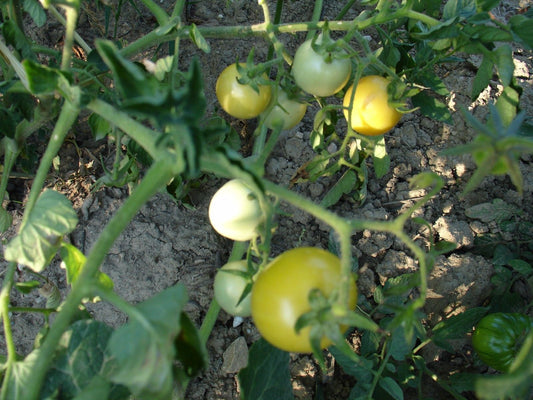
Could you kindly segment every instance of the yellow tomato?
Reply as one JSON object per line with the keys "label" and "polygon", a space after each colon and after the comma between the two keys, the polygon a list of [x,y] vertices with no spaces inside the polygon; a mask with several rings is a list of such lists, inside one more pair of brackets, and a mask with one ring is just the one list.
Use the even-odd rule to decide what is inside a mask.
{"label": "yellow tomato", "polygon": [[[383,134],[392,129],[399,121],[401,117],[401,113],[389,105],[387,89],[389,82],[386,78],[380,76],[372,75],[360,79],[355,89],[355,94],[353,94],[354,86],[352,85],[346,92],[343,103],[344,108],[344,115],[353,130],[363,135],[374,136]],[[350,109],[350,103],[353,95],[353,102]]]}
{"label": "yellow tomato", "polygon": [[[308,297],[311,289],[318,289],[327,297],[337,288],[341,279],[341,266],[340,259],[334,255],[324,250],[311,247],[302,247],[287,251],[275,258],[257,277],[252,289],[252,318],[262,337],[276,347],[289,352],[297,352],[304,353],[312,351],[310,339],[310,326],[303,327],[297,334],[294,328],[299,317],[311,310]],[[355,306],[357,299],[357,289],[353,278],[350,283],[349,301],[347,307],[352,310]],[[320,342],[323,349],[332,343],[324,336]],[[341,327],[344,331],[347,327]]]}

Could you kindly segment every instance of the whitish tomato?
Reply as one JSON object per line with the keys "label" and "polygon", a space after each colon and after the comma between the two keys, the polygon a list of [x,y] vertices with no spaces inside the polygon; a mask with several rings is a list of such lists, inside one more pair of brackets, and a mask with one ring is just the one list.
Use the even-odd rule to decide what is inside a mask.
{"label": "whitish tomato", "polygon": [[[232,64],[223,70],[216,82],[216,95],[220,104],[225,111],[232,116],[241,119],[249,119],[257,117],[267,106],[271,98],[271,87],[267,85],[258,85],[259,92],[255,91],[251,86],[239,83],[237,79],[241,77],[237,69],[237,64]],[[267,79],[266,74],[263,78]]]}
{"label": "whitish tomato", "polygon": [[[399,121],[401,117],[401,113],[394,108],[390,106],[387,90],[389,80],[381,76],[371,75],[360,79],[355,89],[355,94],[353,94],[354,86],[352,85],[346,92],[343,102],[345,119],[350,123],[353,130],[363,135],[374,136],[384,134],[395,126]],[[350,109],[350,103],[353,95],[353,102]]]}
{"label": "whitish tomato", "polygon": [[[325,250],[309,247],[303,247],[290,250],[278,256],[258,275],[252,289],[252,317],[257,328],[263,337],[274,346],[289,352],[311,352],[310,333],[310,326],[305,327],[297,334],[294,328],[299,317],[311,310],[308,298],[309,292],[313,289],[318,289],[327,297],[337,288],[341,279],[341,266],[339,258]],[[355,283],[352,278],[350,285],[349,302],[347,306],[351,309],[355,308],[357,297],[357,291]],[[320,343],[323,348],[331,344],[325,336]]]}
{"label": "whitish tomato", "polygon": [[[295,54],[292,66],[292,74],[297,85],[306,92],[316,96],[323,97],[330,96],[340,91],[347,83],[350,77],[351,71],[351,61],[347,58],[336,58],[334,54],[324,55],[318,53],[311,47],[312,40],[309,40],[300,45]],[[316,43],[320,43],[320,38],[318,38]]]}
{"label": "whitish tomato", "polygon": [[264,122],[267,127],[271,129],[279,125],[282,130],[290,129],[297,125],[302,119],[307,109],[307,104],[290,99],[285,91],[279,88],[277,100],[273,99],[276,103],[271,110],[266,116]]}
{"label": "whitish tomato", "polygon": [[245,273],[247,270],[247,260],[241,260],[227,263],[218,270],[215,276],[214,283],[214,296],[219,305],[223,309],[229,314],[234,316],[247,317],[251,315],[251,296],[249,292],[239,304],[239,301],[248,283],[247,279],[238,273]]}
{"label": "whitish tomato", "polygon": [[234,179],[227,182],[215,193],[211,200],[208,213],[211,225],[219,234],[235,241],[245,241],[250,240],[258,236],[256,228],[261,221],[263,216],[258,199],[244,181],[238,179]]}

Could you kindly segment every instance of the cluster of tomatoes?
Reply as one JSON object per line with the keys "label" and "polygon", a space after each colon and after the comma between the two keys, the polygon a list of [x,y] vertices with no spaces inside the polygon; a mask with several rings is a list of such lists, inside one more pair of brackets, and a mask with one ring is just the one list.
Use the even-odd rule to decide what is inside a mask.
{"label": "cluster of tomatoes", "polygon": [[[293,352],[312,352],[310,337],[311,326],[307,326],[296,332],[295,327],[297,320],[312,309],[309,299],[310,291],[318,289],[326,298],[336,289],[341,279],[341,264],[338,257],[324,250],[311,247],[301,247],[288,250],[275,258],[259,272],[246,260],[229,262],[219,269],[215,277],[214,286],[214,296],[220,306],[231,315],[246,317],[251,315],[257,328],[263,337],[273,345],[283,350]],[[236,241],[245,241],[255,239],[259,234],[259,227],[264,219],[258,198],[245,182],[238,179],[227,181],[212,197],[209,208],[209,218],[212,226],[221,235]],[[352,310],[356,305],[357,293],[355,282],[351,280],[348,307]],[[331,343],[324,337],[321,341],[321,347],[326,347]],[[251,285],[251,290],[245,291]]]}
{"label": "cluster of tomatoes", "polygon": [[[292,96],[283,88],[278,88],[273,96],[272,86],[265,75],[260,76],[262,83],[252,85],[243,82],[244,65],[235,63],[223,70],[216,83],[216,95],[223,109],[232,116],[241,119],[250,119],[262,115],[265,125],[272,130],[276,125],[283,129],[290,129],[300,122],[306,113],[307,104]],[[320,47],[322,36],[305,41],[296,51],[291,68],[292,77],[297,86],[308,94],[319,97],[329,97],[339,92],[347,85],[352,73],[351,61],[342,49],[329,54],[327,49],[317,51]],[[389,79],[376,75],[370,75],[361,78],[346,90],[343,102],[344,116],[354,131],[363,135],[375,136],[383,134],[393,128],[400,121],[401,113],[389,104],[388,89]]]}

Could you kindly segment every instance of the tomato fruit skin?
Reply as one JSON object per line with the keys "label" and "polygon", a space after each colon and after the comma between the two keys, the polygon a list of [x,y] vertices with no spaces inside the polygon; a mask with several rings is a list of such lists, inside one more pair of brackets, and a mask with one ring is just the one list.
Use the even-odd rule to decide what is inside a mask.
{"label": "tomato fruit skin", "polygon": [[[219,76],[216,83],[216,95],[219,102],[222,107],[227,113],[236,118],[243,119],[249,119],[257,117],[260,113],[264,111],[268,104],[271,98],[271,87],[267,85],[258,85],[259,93],[254,90],[251,86],[239,83],[237,79],[240,78],[236,62],[225,68]],[[266,74],[263,78],[267,79]]]}
{"label": "tomato fruit skin", "polygon": [[280,89],[278,92],[277,101],[273,97],[272,101],[276,101],[276,103],[268,114],[265,114],[264,124],[268,129],[273,129],[277,126],[281,126],[281,130],[287,130],[292,128],[298,124],[303,118],[307,109],[307,104],[296,101],[289,98],[285,91]]}
{"label": "tomato fruit skin", "polygon": [[399,121],[401,117],[401,113],[389,105],[387,89],[390,80],[383,77],[375,75],[370,75],[361,78],[356,85],[355,92],[351,109],[350,104],[354,88],[354,84],[346,91],[343,102],[344,111],[344,115],[347,121],[351,126],[353,130],[363,135],[374,136],[380,135],[385,133],[392,129]]}
{"label": "tomato fruit skin", "polygon": [[256,229],[263,217],[263,214],[258,199],[252,191],[243,180],[237,179],[233,179],[224,184],[213,196],[210,202],[208,213],[210,222],[212,226],[220,235],[236,241],[247,241],[259,236]]}
{"label": "tomato fruit skin", "polygon": [[472,341],[473,347],[481,360],[490,367],[502,372],[507,372],[520,348],[523,341],[527,335],[533,328],[533,319],[526,315],[518,313],[504,313],[500,312],[486,315],[477,325],[472,336]]}
{"label": "tomato fruit skin", "polygon": [[239,301],[247,284],[246,280],[241,276],[227,272],[232,270],[246,272],[247,270],[247,260],[240,260],[227,263],[218,270],[215,276],[214,283],[214,296],[218,304],[229,314],[234,316],[247,317],[251,315],[251,297],[250,292],[239,304]]}
{"label": "tomato fruit skin", "polygon": [[[302,328],[297,334],[294,329],[296,322],[301,315],[311,310],[308,298],[309,292],[317,287],[326,296],[336,289],[341,279],[341,264],[339,258],[324,250],[311,247],[301,247],[292,249],[283,253],[270,262],[256,278],[252,290],[252,317],[257,328],[265,340],[284,351],[300,353],[308,353],[312,351],[309,335],[311,330],[309,326]],[[350,284],[349,301],[347,305],[351,310],[355,307],[357,299],[357,289],[353,278]],[[331,344],[325,336],[321,341],[321,347],[324,348]]]}
{"label": "tomato fruit skin", "polygon": [[[297,50],[294,57],[292,67],[292,74],[297,85],[306,92],[313,95],[321,97],[326,97],[331,96],[340,91],[347,83],[351,74],[351,61],[347,58],[333,58],[330,62],[326,61],[322,55],[317,53],[312,47],[312,40],[308,40],[301,44]],[[320,44],[320,37],[316,40]]]}

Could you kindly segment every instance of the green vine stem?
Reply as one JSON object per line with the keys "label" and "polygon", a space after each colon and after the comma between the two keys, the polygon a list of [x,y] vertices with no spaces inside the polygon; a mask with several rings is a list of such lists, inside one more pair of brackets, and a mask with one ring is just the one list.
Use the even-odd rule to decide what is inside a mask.
{"label": "green vine stem", "polygon": [[67,2],[65,6],[66,23],[65,28],[66,28],[63,49],[61,67],[62,70],[66,70],[70,68],[73,48],[75,31],[78,17],[80,3],[77,1],[73,1],[71,2]]}
{"label": "green vine stem", "polygon": [[40,194],[43,187],[54,158],[55,158],[69,131],[77,119],[80,109],[69,101],[65,101],[62,108],[55,126],[53,130],[47,147],[39,164],[25,208],[24,215],[21,224],[20,230],[22,230]]}
{"label": "green vine stem", "polygon": [[[63,16],[55,7],[51,5],[49,8],[49,11],[52,16],[64,26],[67,26],[67,22],[65,18]],[[91,52],[91,48],[83,38],[75,31],[73,33],[73,37],[76,42],[80,45],[87,54]]]}
{"label": "green vine stem", "polygon": [[[393,12],[384,12],[362,20],[355,19],[351,21],[326,21],[291,23],[284,23],[276,25],[271,25],[264,22],[258,24],[233,26],[200,26],[197,28],[203,37],[207,38],[228,39],[252,37],[268,37],[267,33],[270,26],[274,33],[279,34],[288,33],[305,32],[324,28],[326,22],[330,31],[341,31],[362,30],[378,24],[382,24],[403,18],[407,18],[421,22],[430,27],[438,25],[440,21],[424,14],[406,8],[402,8]],[[170,33],[163,35],[154,30],[141,38],[120,50],[122,56],[131,56],[150,46],[172,41],[178,36],[183,37],[190,37],[191,28],[187,26]]]}
{"label": "green vine stem", "polygon": [[[0,294],[0,317],[3,321],[5,342],[6,342],[7,354],[7,364],[4,378],[4,382],[7,382],[12,372],[12,369],[17,358],[17,355],[12,333],[11,324],[9,317],[9,313],[10,293],[14,283],[14,276],[17,266],[15,262],[8,263]],[[4,387],[8,385],[2,385],[1,400],[6,398],[5,388]]]}
{"label": "green vine stem", "polygon": [[66,330],[82,299],[88,295],[95,275],[110,249],[117,238],[135,216],[140,208],[174,176],[181,171],[176,171],[172,160],[163,158],[156,161],[148,170],[144,178],[119,209],[102,231],[88,256],[81,272],[65,301],[35,359],[33,365],[32,384],[28,387],[27,400],[33,400],[38,398],[40,389],[46,372],[62,334]]}

